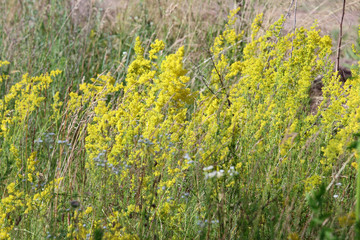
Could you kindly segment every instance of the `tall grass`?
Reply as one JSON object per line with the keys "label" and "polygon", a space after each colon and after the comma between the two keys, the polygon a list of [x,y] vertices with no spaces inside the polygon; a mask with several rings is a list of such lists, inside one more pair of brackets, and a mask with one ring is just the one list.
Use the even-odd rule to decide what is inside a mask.
{"label": "tall grass", "polygon": [[[177,18],[173,15],[169,24],[155,27],[174,6],[157,4],[151,9],[144,0],[137,10],[138,15],[122,25],[105,27],[108,14],[100,5],[89,5],[84,16],[74,8],[77,2],[66,2],[65,7],[60,1],[20,2],[4,1],[2,12],[11,9],[1,20],[0,37],[1,50],[0,73],[1,78],[0,123],[1,171],[0,238],[31,239],[251,239],[355,238],[356,173],[358,168],[355,151],[348,148],[359,130],[359,66],[353,66],[351,79],[343,84],[333,71],[332,42],[329,36],[322,36],[315,25],[311,29],[299,28],[289,33],[282,32],[284,17],[265,29],[262,15],[258,15],[251,24],[237,18],[252,16],[254,10],[250,8],[232,10],[227,18],[216,20],[219,25],[207,26],[203,38],[196,40],[201,21],[189,13],[188,18]],[[311,112],[309,92],[315,78],[322,74],[322,100],[316,112]]]}

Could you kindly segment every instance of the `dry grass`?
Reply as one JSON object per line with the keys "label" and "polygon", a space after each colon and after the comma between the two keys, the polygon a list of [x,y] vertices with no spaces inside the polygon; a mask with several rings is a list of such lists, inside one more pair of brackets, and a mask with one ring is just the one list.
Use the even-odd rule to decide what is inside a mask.
{"label": "dry grass", "polygon": [[[152,34],[150,39],[142,39],[149,43],[157,38],[161,39],[167,43],[169,51],[174,51],[179,47],[184,45],[188,53],[187,58],[191,61],[195,62],[206,57],[210,39],[217,35],[226,21],[229,10],[236,8],[239,4],[232,0],[216,1],[201,0],[197,1],[191,0],[183,1],[167,0],[136,0],[132,1],[126,0],[98,0],[94,1],[86,0],[81,0],[89,3],[82,4],[78,11],[80,18],[85,19],[84,13],[90,13],[89,8],[96,9],[103,9],[102,23],[102,27],[105,31],[118,32],[124,32],[132,36],[139,34],[144,26],[152,29]],[[244,16],[244,24],[250,24],[250,18]],[[88,8],[87,10],[80,8]]]}
{"label": "dry grass", "polygon": [[[160,38],[173,43],[170,48],[176,48],[181,45],[185,45],[192,49],[191,59],[196,60],[201,53],[196,50],[202,50],[207,47],[206,34],[209,34],[209,29],[213,29],[216,33],[223,24],[230,9],[240,6],[242,7],[241,15],[238,24],[239,29],[248,29],[254,16],[260,13],[265,13],[263,30],[277,20],[281,14],[286,14],[291,2],[290,0],[278,0],[266,1],[262,0],[248,1],[241,1],[225,0],[221,1],[205,0],[196,1],[190,0],[185,1],[145,0],[136,0],[132,1],[126,0],[79,0],[84,4],[80,4],[79,12],[82,17],[86,19],[85,14],[90,12],[88,9],[92,7],[104,9],[103,22],[104,29],[110,29],[113,31],[124,31],[129,32],[129,34],[137,32],[136,28],[128,29],[132,27],[134,22],[138,21],[140,26],[145,20],[149,24],[155,24],[154,38]],[[328,0],[304,0],[297,2],[296,17],[296,27],[303,26],[307,28],[311,27],[316,19],[323,34],[330,35],[334,40],[334,46],[336,46],[337,37],[341,15],[342,5],[342,1]],[[349,0],[346,5],[346,12],[343,27],[344,35],[342,49],[349,48],[357,40],[357,29],[360,23],[360,0]],[[294,27],[294,6],[290,12],[288,19],[284,27],[286,31],[291,31]],[[344,63],[350,65],[355,63],[354,59],[343,58]],[[146,12],[146,17],[144,14],[144,9]]]}
{"label": "dry grass", "polygon": [[[336,51],[337,41],[338,37],[339,27],[342,11],[342,1],[330,0],[305,0],[301,1],[297,1],[296,18],[296,27],[301,27],[310,28],[316,20],[319,28],[323,35],[329,35],[332,37],[334,45],[334,54]],[[360,22],[360,0],[346,0],[346,6],[343,27],[343,36],[342,49],[349,49],[356,40],[358,36],[358,29]],[[270,24],[276,20],[281,14],[285,14],[290,5],[291,1],[289,0],[277,0],[273,1],[268,1],[266,6],[268,7],[267,14],[265,14],[266,23]],[[294,8],[292,8],[288,20],[284,26],[285,30],[290,31],[294,28]],[[342,64],[349,65],[353,65],[356,61],[343,55]],[[259,12],[266,10],[260,8]],[[335,63],[335,53],[333,59]],[[272,4],[268,2],[273,2]]]}
{"label": "dry grass", "polygon": [[[25,155],[34,149],[36,139],[51,133],[56,135],[51,143],[59,143],[50,151],[50,140],[45,145],[38,145],[41,171],[47,180],[61,176],[65,176],[63,196],[56,196],[55,204],[50,206],[50,213],[54,207],[55,216],[68,215],[68,220],[51,221],[51,233],[58,233],[61,227],[66,232],[71,221],[69,213],[65,212],[67,204],[79,199],[78,203],[96,206],[100,215],[107,214],[112,206],[120,209],[134,202],[138,205],[140,191],[132,196],[126,183],[120,187],[115,182],[107,185],[108,178],[100,167],[91,172],[85,167],[87,161],[92,161],[85,149],[85,138],[88,124],[93,124],[94,108],[100,100],[108,103],[114,111],[121,108],[130,109],[133,105],[122,104],[123,91],[118,91],[82,104],[78,111],[70,111],[70,93],[79,93],[79,98],[86,95],[83,90],[79,92],[79,83],[90,82],[91,77],[110,71],[117,83],[126,82],[127,68],[134,58],[134,39],[139,35],[146,48],[157,38],[164,40],[167,46],[159,56],[157,64],[181,45],[185,46],[185,67],[189,72],[191,86],[194,90],[210,88],[203,82],[214,79],[211,73],[216,71],[220,75],[209,53],[209,49],[215,38],[224,28],[229,10],[241,5],[235,30],[244,30],[246,39],[250,30],[250,25],[256,14],[264,12],[264,20],[260,34],[288,10],[291,0],[218,0],[187,0],[181,1],[167,0],[37,0],[0,0],[0,60],[9,60],[12,64],[4,68],[4,73],[11,75],[11,82],[4,81],[0,90],[4,95],[21,77],[22,72],[35,76],[53,69],[61,69],[63,72],[46,92],[45,107],[29,118],[30,131],[19,126],[14,131],[17,135],[3,143],[2,165],[6,164],[10,143],[16,143],[26,161]],[[329,133],[320,130],[308,138],[304,146],[291,147],[299,143],[297,129],[288,131],[295,121],[299,120],[301,105],[294,107],[293,119],[287,119],[288,113],[282,109],[283,103],[292,103],[291,95],[286,90],[294,87],[279,85],[264,92],[264,96],[249,90],[249,86],[259,86],[268,76],[255,76],[260,70],[249,65],[249,77],[234,77],[233,81],[237,85],[228,85],[230,89],[242,89],[239,82],[246,79],[252,82],[243,88],[244,103],[240,101],[232,106],[241,106],[240,111],[228,112],[221,104],[218,113],[232,120],[241,111],[250,113],[250,117],[235,123],[239,126],[250,127],[248,131],[239,130],[229,148],[229,161],[238,161],[241,172],[241,187],[224,198],[219,194],[220,203],[204,201],[206,190],[219,185],[202,185],[203,165],[197,165],[192,171],[197,174],[186,180],[181,188],[184,192],[193,188],[193,179],[197,184],[192,205],[183,217],[191,220],[185,224],[197,237],[201,222],[217,211],[218,219],[229,217],[229,222],[242,228],[231,234],[247,233],[251,240],[261,233],[280,240],[296,229],[301,236],[312,234],[307,230],[312,216],[300,192],[308,183],[315,186],[317,178],[310,178],[322,168],[323,148],[339,128],[323,126]],[[314,1],[304,0],[297,3],[296,27],[310,27],[317,17],[322,34],[330,34],[336,42],[342,2],[330,0]],[[213,122],[194,122],[196,145],[212,149],[221,149],[225,146],[220,137],[229,135],[219,131],[228,127],[220,118]],[[352,179],[335,181],[351,187],[343,190],[336,185],[329,190],[328,198],[329,210],[350,212],[353,200]],[[356,40],[356,31],[359,21],[360,0],[348,0],[344,26],[344,50]],[[202,92],[207,99],[189,106],[189,113],[193,111],[204,119],[211,119],[213,94],[222,94],[221,99],[230,99],[225,87],[221,87],[218,92],[206,95]],[[335,159],[334,174],[325,172],[326,177],[353,176],[355,170],[351,168],[342,169],[350,162],[342,155]],[[52,98],[54,92],[60,92],[61,99],[64,103],[61,114],[62,118],[55,122],[49,120]],[[317,78],[310,90],[311,108],[313,115],[322,99],[321,78]],[[284,90],[279,99],[286,96],[286,101],[274,100],[279,108],[273,111],[259,108],[268,105],[266,93]],[[151,235],[151,231],[141,233],[143,224],[149,220],[145,213],[138,222],[135,213],[129,220],[130,231],[137,232],[136,227],[141,225],[139,234]],[[242,43],[227,52],[229,61],[224,61],[225,66],[241,58]],[[258,131],[258,127],[269,119],[268,128],[273,128],[277,111],[282,117],[278,118],[280,127],[273,135],[263,129]],[[294,8],[291,8],[282,34],[294,29]],[[206,142],[213,125],[220,127],[214,138],[219,144],[213,148],[213,142]],[[217,167],[221,152],[212,151],[206,164],[212,164]],[[303,72],[304,66],[286,69],[296,80]],[[121,158],[127,159],[132,149],[142,148],[137,134],[134,138],[140,145],[131,145]],[[118,126],[108,125],[104,116],[110,139],[115,139]],[[192,152],[197,161],[204,149],[196,146]],[[344,116],[345,111],[323,114],[332,121],[331,116]],[[345,201],[341,203],[331,197],[341,191]],[[208,213],[195,220],[198,207],[202,212],[203,205]],[[270,59],[270,55],[259,53],[254,54],[254,58]],[[172,140],[164,137],[164,148],[173,146]],[[160,179],[154,176],[152,187],[155,193]],[[71,149],[59,144],[64,138],[72,145]],[[113,191],[123,202],[107,198]],[[177,156],[169,156],[169,166],[178,161]],[[134,165],[130,173],[140,173],[141,169]],[[261,130],[265,138],[253,139]],[[344,214],[335,212],[332,222]],[[290,150],[281,158],[281,148]],[[178,157],[182,158],[184,149],[179,148]],[[309,128],[320,123],[319,116]],[[280,65],[269,65],[277,72]],[[14,236],[24,236],[29,233],[14,233]],[[340,117],[333,122],[347,122]],[[231,235],[224,226],[219,226],[227,234]],[[352,230],[340,229],[344,235]],[[146,145],[141,153],[148,155]],[[307,120],[299,127],[306,129]],[[345,53],[341,63],[348,61]],[[308,130],[302,132],[307,138]],[[180,194],[174,192],[181,202]],[[48,225],[45,218],[41,224]],[[148,164],[151,173],[153,164]],[[94,96],[104,96],[97,92]],[[133,227],[132,221],[137,222]],[[138,189],[142,188],[142,181]]]}
{"label": "dry grass", "polygon": [[[199,62],[208,57],[207,51],[214,37],[222,30],[229,10],[241,6],[237,26],[238,30],[248,31],[255,14],[264,13],[263,31],[289,9],[291,0],[274,0],[270,1],[258,0],[251,1],[239,0],[224,0],[220,1],[208,0],[188,0],[184,1],[166,0],[68,0],[64,2],[70,13],[68,20],[75,26],[82,28],[85,35],[89,33],[94,27],[94,19],[99,25],[100,30],[114,35],[125,34],[130,40],[144,33],[143,40],[149,44],[156,38],[164,40],[169,51],[174,51],[180,46],[184,45],[186,49],[188,62]],[[342,3],[334,0],[305,0],[297,2],[296,21],[296,26],[310,27],[316,19],[323,34],[328,34],[337,39]],[[26,22],[17,21],[16,17],[26,13],[29,4],[27,2],[0,0],[2,7],[4,28],[8,37],[6,43],[9,50],[2,50],[12,54],[16,54],[17,45],[24,36],[19,35]],[[343,27],[344,36],[343,41],[343,49],[349,48],[356,39],[359,22],[360,0],[348,0]],[[45,27],[47,23],[47,17],[50,7],[50,2],[42,0],[35,2],[30,6],[38,12],[38,17],[43,19]],[[294,8],[292,8],[285,26],[285,31],[291,31],[294,26]],[[342,62],[351,65],[355,61],[343,55]],[[2,55],[8,59],[12,60],[13,56]],[[336,47],[336,40],[334,42]]]}

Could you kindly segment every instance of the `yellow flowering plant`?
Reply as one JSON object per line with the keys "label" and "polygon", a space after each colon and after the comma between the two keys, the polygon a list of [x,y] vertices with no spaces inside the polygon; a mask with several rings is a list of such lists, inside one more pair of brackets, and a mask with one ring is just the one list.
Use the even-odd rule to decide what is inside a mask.
{"label": "yellow flowering plant", "polygon": [[[126,70],[126,76],[117,78],[105,72],[84,81],[77,86],[68,86],[66,93],[54,87],[63,79],[59,70],[37,76],[26,74],[5,87],[5,83],[13,77],[0,72],[0,84],[6,92],[0,99],[0,130],[2,197],[0,204],[0,239],[38,237],[80,239],[141,239],[145,238],[174,239],[215,239],[310,238],[318,231],[307,228],[312,215],[304,199],[313,191],[326,184],[328,197],[325,206],[337,216],[329,216],[330,220],[320,224],[338,227],[341,237],[352,230],[343,230],[352,224],[339,209],[351,212],[352,202],[340,203],[338,191],[351,196],[353,189],[351,181],[355,173],[354,153],[346,148],[359,130],[360,88],[359,70],[354,68],[352,78],[340,83],[338,74],[333,72],[333,64],[330,59],[332,44],[330,36],[322,36],[315,23],[309,30],[301,27],[289,33],[282,33],[285,20],[283,16],[261,35],[262,15],[255,17],[248,40],[244,32],[236,33],[236,17],[240,9],[231,10],[224,30],[215,38],[210,51],[209,67],[202,72],[207,73],[203,82],[192,81],[193,74],[186,69],[185,48],[181,47],[170,54],[165,54],[165,42],[158,39],[148,44],[149,50],[145,51],[145,45],[138,36],[134,45],[134,55]],[[322,98],[315,112],[311,110],[310,92],[315,80],[320,75],[322,83]],[[340,172],[343,177],[348,187],[341,189]],[[0,61],[0,70],[10,64],[5,61]]]}

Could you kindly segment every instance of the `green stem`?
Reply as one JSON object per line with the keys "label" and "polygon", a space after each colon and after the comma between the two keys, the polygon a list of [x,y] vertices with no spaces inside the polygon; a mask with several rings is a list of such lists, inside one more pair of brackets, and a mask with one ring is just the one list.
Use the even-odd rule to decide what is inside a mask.
{"label": "green stem", "polygon": [[[356,228],[356,233],[357,239],[360,239],[360,228],[359,230],[360,222],[360,166],[360,157],[358,157],[357,160],[357,166],[358,164],[357,171],[357,175],[356,192],[356,208],[355,212],[356,216],[356,225],[355,230]],[[358,141],[357,148],[357,153],[360,154],[360,144]]]}

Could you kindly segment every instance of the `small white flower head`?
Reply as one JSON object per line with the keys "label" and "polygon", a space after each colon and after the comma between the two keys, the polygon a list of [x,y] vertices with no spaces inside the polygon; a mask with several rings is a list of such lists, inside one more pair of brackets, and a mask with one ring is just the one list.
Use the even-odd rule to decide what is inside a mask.
{"label": "small white flower head", "polygon": [[212,178],[216,176],[217,175],[217,171],[212,171],[214,172],[206,173],[205,175],[205,179]]}
{"label": "small white flower head", "polygon": [[334,185],[338,186],[341,186],[342,184],[339,182]]}
{"label": "small white flower head", "polygon": [[221,178],[224,174],[224,170],[221,169],[220,171],[216,172],[216,174],[217,178]]}
{"label": "small white flower head", "polygon": [[214,168],[211,164],[210,166],[203,168],[203,171],[209,171],[213,169]]}
{"label": "small white flower head", "polygon": [[230,166],[230,170],[229,168],[228,173],[230,176],[237,175],[238,173],[239,172],[235,171],[235,167],[234,166]]}
{"label": "small white flower head", "polygon": [[335,199],[339,197],[340,196],[336,194],[332,196],[335,198]]}
{"label": "small white flower head", "polygon": [[191,159],[188,153],[187,152],[184,156],[184,159],[188,160],[192,160]]}
{"label": "small white flower head", "polygon": [[217,171],[214,171],[208,174],[209,178],[212,178],[216,176],[217,175]]}
{"label": "small white flower head", "polygon": [[217,178],[221,178],[225,173],[225,171],[221,169],[222,170],[217,171],[214,171],[209,173],[205,173],[205,179],[212,178],[216,176]]}

